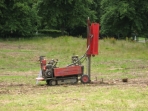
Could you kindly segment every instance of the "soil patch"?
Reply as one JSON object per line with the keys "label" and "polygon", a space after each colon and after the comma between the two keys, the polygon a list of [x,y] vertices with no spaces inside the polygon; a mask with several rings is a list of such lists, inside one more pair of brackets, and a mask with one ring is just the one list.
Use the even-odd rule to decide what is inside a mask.
{"label": "soil patch", "polygon": [[[0,94],[30,94],[39,93],[50,87],[53,87],[51,86],[47,86],[46,83],[43,85],[37,85],[25,84],[21,84],[16,82],[12,83],[8,83],[2,82],[0,84],[1,89],[0,90]],[[148,87],[148,78],[141,78],[139,79],[128,79],[128,82],[124,82],[121,80],[111,80],[97,81],[93,81],[89,84],[85,84],[86,86],[91,87],[96,87],[96,86],[101,88],[102,87],[113,87],[111,86],[115,87],[124,88],[128,87],[126,88],[135,87],[141,87],[143,88]],[[58,87],[70,87],[74,86],[79,87],[83,87],[83,84],[79,83],[75,85],[65,84],[67,85],[58,85]]]}

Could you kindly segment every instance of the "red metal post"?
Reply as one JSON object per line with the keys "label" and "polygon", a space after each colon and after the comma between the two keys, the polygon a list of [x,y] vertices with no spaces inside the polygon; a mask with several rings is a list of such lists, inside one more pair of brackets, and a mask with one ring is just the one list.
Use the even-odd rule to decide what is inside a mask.
{"label": "red metal post", "polygon": [[98,54],[98,47],[99,33],[99,24],[97,23],[93,23],[91,24],[88,16],[87,25],[87,52],[88,64],[87,62],[88,67],[87,65],[88,72],[87,72],[90,79],[91,81],[91,56],[99,55]]}

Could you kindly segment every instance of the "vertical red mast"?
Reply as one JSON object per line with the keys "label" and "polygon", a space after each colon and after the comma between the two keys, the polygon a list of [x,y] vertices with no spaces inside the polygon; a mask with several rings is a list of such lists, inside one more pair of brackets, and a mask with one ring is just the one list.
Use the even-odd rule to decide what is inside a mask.
{"label": "vertical red mast", "polygon": [[91,74],[91,56],[99,55],[98,54],[98,47],[99,33],[99,24],[97,23],[93,23],[91,24],[88,16],[87,23],[87,52],[88,64],[87,68],[88,66],[88,72],[87,72],[90,79],[91,80],[90,76]]}

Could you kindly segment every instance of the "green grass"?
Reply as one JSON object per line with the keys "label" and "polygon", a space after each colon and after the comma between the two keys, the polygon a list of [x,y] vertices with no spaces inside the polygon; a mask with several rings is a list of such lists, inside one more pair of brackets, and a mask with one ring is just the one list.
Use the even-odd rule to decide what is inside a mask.
{"label": "green grass", "polygon": [[[44,55],[48,60],[53,59],[59,59],[58,67],[64,67],[71,63],[71,55],[79,55],[80,58],[86,51],[86,39],[79,37],[74,37],[64,36],[62,37],[55,38],[47,37],[38,37],[27,39],[20,39],[15,41],[9,40],[6,41],[0,40],[0,103],[1,105],[0,110],[5,111],[50,111],[48,110],[55,111],[117,111],[147,111],[148,107],[148,86],[147,82],[148,78],[147,74],[148,72],[148,45],[145,43],[141,43],[123,40],[119,41],[114,39],[105,39],[99,41],[99,56],[92,57],[91,72],[91,78],[93,81],[96,77],[100,82],[101,78],[105,81],[116,80],[120,80],[123,78],[129,78],[129,84],[120,82],[119,84],[90,84],[82,85],[84,84],[72,85],[61,85],[52,87],[50,86],[46,86],[44,81],[36,85],[35,79],[40,71],[39,56]],[[85,73],[86,71],[86,62],[82,63],[85,67]],[[133,80],[134,79],[139,80],[136,84]]]}
{"label": "green grass", "polygon": [[[1,99],[0,101],[2,105],[0,110],[7,111],[19,110],[24,111],[41,111],[39,110],[46,111],[50,110],[55,111],[60,111],[62,110],[67,111],[71,110],[72,111],[96,111],[100,110],[109,111],[120,111],[118,110],[125,111],[137,111],[141,110],[142,111],[146,111],[148,107],[147,105],[148,93],[147,94],[148,88],[124,88],[111,86],[105,87],[93,86],[85,85],[82,85],[78,86],[70,86],[64,87],[66,86],[46,87],[38,89],[38,87],[34,87],[33,91],[30,91],[29,95],[27,92],[24,95],[22,92],[23,89],[26,89],[22,86],[19,86],[23,88],[18,91],[19,92],[13,92],[16,94],[5,94],[1,95]],[[8,89],[11,90],[13,89]]]}
{"label": "green grass", "polygon": [[138,37],[138,40],[145,40],[147,38],[142,37]]}

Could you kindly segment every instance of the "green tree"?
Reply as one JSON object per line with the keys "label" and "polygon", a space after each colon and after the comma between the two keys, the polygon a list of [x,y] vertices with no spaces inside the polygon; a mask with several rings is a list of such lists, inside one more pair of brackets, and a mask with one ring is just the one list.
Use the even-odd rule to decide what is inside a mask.
{"label": "green tree", "polygon": [[103,12],[102,11],[101,20],[101,32],[102,34],[113,35],[121,34],[125,37],[130,37],[133,31],[134,31],[140,34],[140,33],[144,33],[144,32],[148,27],[148,22],[145,21],[147,21],[148,11],[148,1],[144,0],[145,1],[134,0],[128,1],[130,0],[102,0],[101,3],[101,8]]}
{"label": "green tree", "polygon": [[96,22],[100,23],[101,13],[101,5],[100,7],[101,0],[93,0],[93,2],[91,6],[91,9],[96,12],[96,18],[97,16]]}
{"label": "green tree", "polygon": [[37,15],[36,10],[33,3],[35,1],[25,0],[27,1],[21,0],[1,0],[0,5],[0,35],[1,37],[14,36],[14,37],[19,36],[28,36],[33,34],[33,33],[36,29]]}
{"label": "green tree", "polygon": [[86,24],[87,17],[90,17],[92,21],[95,21],[96,17],[95,15],[95,11],[91,10],[90,8],[91,4],[92,6],[93,0],[41,0],[38,2],[39,6],[39,14],[42,18],[42,26],[44,23],[46,24],[50,27],[54,27],[63,31],[69,29],[69,28],[71,29],[78,26],[85,26]]}

